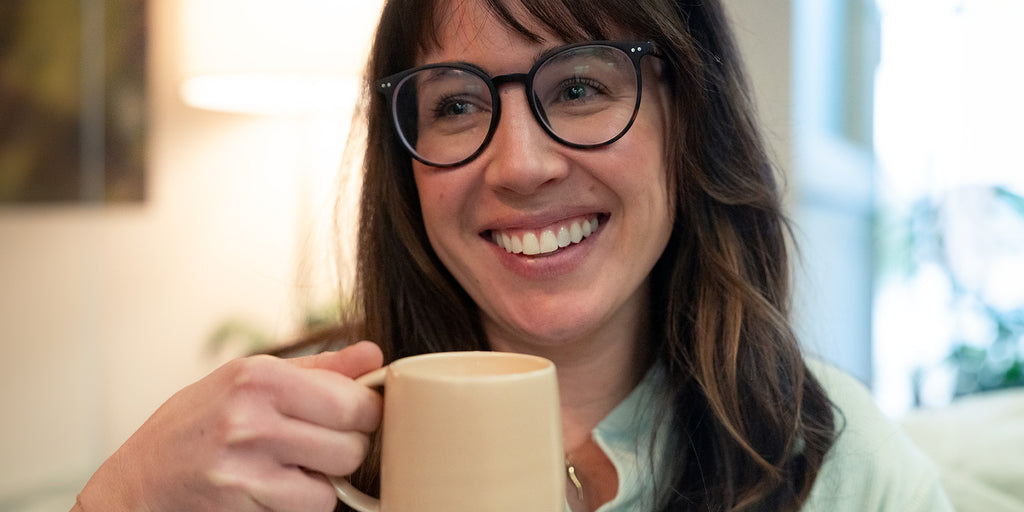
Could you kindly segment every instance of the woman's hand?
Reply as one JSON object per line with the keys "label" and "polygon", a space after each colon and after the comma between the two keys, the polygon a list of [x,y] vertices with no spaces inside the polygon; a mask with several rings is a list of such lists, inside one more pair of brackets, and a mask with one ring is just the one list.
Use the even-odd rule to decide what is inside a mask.
{"label": "woman's hand", "polygon": [[103,464],[83,490],[74,509],[87,512],[132,511],[331,511],[335,503],[335,493],[324,475],[350,475],[366,457],[370,433],[378,427],[381,417],[381,396],[351,379],[382,366],[382,357],[378,346],[364,341],[340,351],[293,359],[256,356],[232,361],[170,398]]}

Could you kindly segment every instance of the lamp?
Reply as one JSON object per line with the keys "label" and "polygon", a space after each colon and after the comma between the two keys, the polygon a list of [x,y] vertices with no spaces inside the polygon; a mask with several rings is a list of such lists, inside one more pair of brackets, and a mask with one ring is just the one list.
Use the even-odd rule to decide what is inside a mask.
{"label": "lamp", "polygon": [[211,110],[252,114],[289,114],[332,111],[351,108],[357,84],[381,7],[381,0],[181,0],[180,6],[183,31],[181,98],[190,106]]}
{"label": "lamp", "polygon": [[[341,207],[357,204],[357,176],[342,169],[341,184],[334,180],[343,164],[343,149],[372,33],[376,26],[383,0],[179,0],[181,36],[179,96],[186,105],[204,110],[253,116],[270,116],[293,124],[298,142],[295,178],[298,190],[296,216],[298,220],[297,287],[297,307],[303,317],[318,306],[327,290],[318,290],[325,281],[333,286],[339,282],[328,278],[335,270],[310,254],[330,254],[340,262],[353,259],[345,244],[325,247],[321,235],[335,227],[324,207],[336,199],[335,192],[341,187]],[[340,225],[342,237],[354,237],[355,227]],[[355,217],[339,213],[342,222]]]}

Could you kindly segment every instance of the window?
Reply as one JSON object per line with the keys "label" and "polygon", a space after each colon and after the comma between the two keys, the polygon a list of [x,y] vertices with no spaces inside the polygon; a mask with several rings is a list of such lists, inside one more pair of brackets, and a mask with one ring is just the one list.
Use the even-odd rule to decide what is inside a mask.
{"label": "window", "polygon": [[960,394],[1024,383],[1020,375],[1024,341],[1024,108],[1024,67],[1020,51],[1024,46],[1024,3],[1016,0],[877,0],[881,16],[881,55],[875,90],[875,148],[879,168],[876,179],[877,247],[873,339],[874,388],[883,410],[896,416],[915,405],[942,405]]}

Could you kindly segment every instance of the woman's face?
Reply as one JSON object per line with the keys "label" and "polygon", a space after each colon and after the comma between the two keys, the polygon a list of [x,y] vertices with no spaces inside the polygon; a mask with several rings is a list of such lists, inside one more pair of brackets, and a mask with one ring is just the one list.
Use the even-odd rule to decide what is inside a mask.
{"label": "woman's face", "polygon": [[[600,335],[618,340],[634,336],[645,325],[648,275],[667,244],[673,221],[664,160],[663,133],[666,123],[666,89],[657,78],[652,57],[644,58],[644,86],[641,105],[634,124],[623,137],[611,145],[595,149],[573,149],[560,144],[546,134],[531,113],[522,84],[514,83],[500,87],[501,119],[492,141],[476,159],[449,170],[412,162],[426,230],[436,254],[481,309],[484,326],[494,349],[528,351],[596,340]],[[527,26],[546,38],[540,44],[529,42],[492,17],[478,0],[458,2],[440,34],[440,46],[422,55],[417,64],[457,61],[473,63],[492,75],[527,72],[542,52],[565,43],[534,26]],[[556,240],[564,229],[571,244],[548,253],[552,234]],[[505,246],[530,245],[536,240],[542,253],[510,252]],[[597,228],[588,234],[587,223]]]}

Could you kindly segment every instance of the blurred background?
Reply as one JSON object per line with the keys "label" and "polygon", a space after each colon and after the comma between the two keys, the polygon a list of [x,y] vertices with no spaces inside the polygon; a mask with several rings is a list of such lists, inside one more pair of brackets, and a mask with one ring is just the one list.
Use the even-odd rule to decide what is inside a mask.
{"label": "blurred background", "polygon": [[[332,315],[337,286],[347,286],[358,163],[345,149],[349,139],[363,145],[358,128],[350,129],[358,77],[380,2],[363,0],[5,0],[0,7],[0,475],[0,512],[67,511],[87,477],[169,396],[232,357],[293,338]],[[796,309],[798,328],[809,351],[850,372],[871,388],[881,407],[939,462],[960,510],[1023,510],[1023,463],[968,460],[965,453],[978,450],[1005,455],[1024,445],[1024,406],[1019,391],[1024,384],[1024,163],[1022,157],[1024,3],[1011,0],[726,0],[753,82],[756,102],[784,181],[799,246]],[[963,432],[989,430],[984,449],[964,444]]]}

